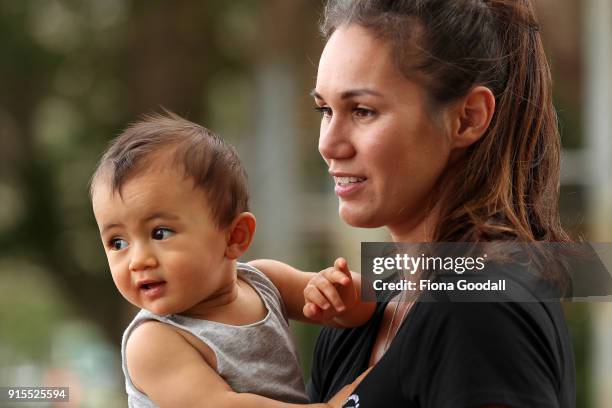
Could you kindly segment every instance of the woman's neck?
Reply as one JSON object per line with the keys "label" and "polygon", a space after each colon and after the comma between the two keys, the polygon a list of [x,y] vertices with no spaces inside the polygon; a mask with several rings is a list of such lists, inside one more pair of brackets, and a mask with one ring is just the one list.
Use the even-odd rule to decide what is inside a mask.
{"label": "woman's neck", "polygon": [[437,204],[433,209],[419,217],[418,221],[416,222],[412,219],[402,223],[387,226],[387,227],[394,242],[429,242],[433,241],[436,227],[439,219],[439,207]]}

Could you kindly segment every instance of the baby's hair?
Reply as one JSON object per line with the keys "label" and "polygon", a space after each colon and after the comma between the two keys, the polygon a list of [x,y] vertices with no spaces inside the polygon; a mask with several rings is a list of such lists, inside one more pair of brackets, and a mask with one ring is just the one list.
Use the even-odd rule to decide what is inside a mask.
{"label": "baby's hair", "polygon": [[97,184],[105,177],[110,184],[111,192],[121,194],[121,188],[128,179],[139,172],[146,170],[147,161],[152,155],[163,152],[172,152],[173,165],[183,170],[186,177],[192,179],[195,187],[203,190],[206,194],[213,219],[220,228],[227,227],[240,212],[248,211],[249,193],[246,173],[234,148],[220,137],[204,127],[189,121],[169,111],[162,114],[150,114],[127,127],[118,137],[113,140],[101,159],[91,181],[90,192],[91,196]]}

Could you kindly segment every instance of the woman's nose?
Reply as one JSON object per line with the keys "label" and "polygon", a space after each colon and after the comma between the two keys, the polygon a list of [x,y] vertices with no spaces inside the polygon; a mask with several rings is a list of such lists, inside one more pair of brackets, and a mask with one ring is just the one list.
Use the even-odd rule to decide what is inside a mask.
{"label": "woman's nose", "polygon": [[129,266],[129,270],[133,272],[154,268],[158,266],[158,262],[156,257],[153,251],[148,246],[144,245],[132,245],[131,252],[131,256]]}
{"label": "woman's nose", "polygon": [[318,148],[320,153],[328,164],[330,160],[349,159],[355,154],[355,149],[351,141],[350,134],[350,130],[343,126],[338,116],[334,116],[328,123],[322,123],[320,133]]}

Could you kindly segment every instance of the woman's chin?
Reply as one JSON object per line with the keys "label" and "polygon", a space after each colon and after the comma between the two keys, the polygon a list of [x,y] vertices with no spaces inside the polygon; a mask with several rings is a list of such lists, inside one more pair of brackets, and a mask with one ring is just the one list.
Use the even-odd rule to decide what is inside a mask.
{"label": "woman's chin", "polygon": [[377,228],[383,226],[383,225],[377,222],[373,213],[369,211],[361,211],[353,206],[348,205],[341,203],[339,209],[339,215],[342,220],[347,224],[353,227],[360,228]]}

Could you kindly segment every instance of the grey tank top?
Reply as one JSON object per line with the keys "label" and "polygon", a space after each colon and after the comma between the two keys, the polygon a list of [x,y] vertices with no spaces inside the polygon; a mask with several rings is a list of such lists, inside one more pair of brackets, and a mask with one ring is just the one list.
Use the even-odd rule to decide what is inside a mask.
{"label": "grey tank top", "polygon": [[308,403],[304,387],[302,372],[298,361],[297,352],[290,333],[283,302],[277,289],[263,273],[247,264],[237,263],[238,276],[254,288],[267,308],[267,315],[260,321],[247,325],[237,326],[187,317],[174,314],[165,316],[157,315],[143,309],[135,317],[123,334],[122,345],[122,366],[126,381],[129,408],[157,407],[148,397],[137,389],[131,381],[126,364],[126,345],[131,332],[141,324],[150,320],[156,320],[176,327],[191,333],[206,344],[215,353],[218,373],[231,387],[234,391],[253,393],[284,402],[301,403]]}

